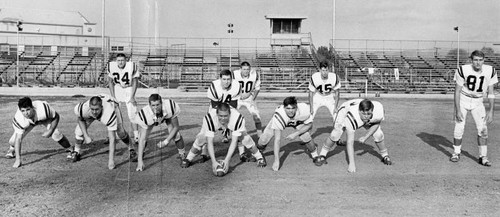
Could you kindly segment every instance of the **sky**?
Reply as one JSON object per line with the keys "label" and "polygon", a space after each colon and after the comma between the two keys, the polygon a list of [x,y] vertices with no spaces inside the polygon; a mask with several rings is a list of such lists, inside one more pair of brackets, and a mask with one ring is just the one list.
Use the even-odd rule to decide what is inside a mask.
{"label": "sky", "polygon": [[[159,37],[228,38],[227,23],[234,23],[233,38],[270,38],[270,21],[265,19],[265,15],[275,14],[284,15],[302,15],[308,18],[302,22],[302,32],[311,32],[315,47],[327,45],[331,38],[340,39],[411,40],[436,40],[453,41],[457,39],[457,34],[452,27],[460,26],[460,41],[484,41],[500,43],[500,0],[483,0],[479,1],[461,0],[335,0],[335,25],[333,25],[333,0],[158,0]],[[106,35],[117,37],[155,37],[155,0],[105,0],[106,26]],[[97,35],[101,34],[102,0],[0,0],[0,8],[22,8],[79,11],[91,22],[97,23]]]}

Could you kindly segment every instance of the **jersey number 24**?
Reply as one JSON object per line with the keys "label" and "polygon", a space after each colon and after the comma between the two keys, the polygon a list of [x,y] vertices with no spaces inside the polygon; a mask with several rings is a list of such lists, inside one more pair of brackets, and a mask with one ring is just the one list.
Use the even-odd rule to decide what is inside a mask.
{"label": "jersey number 24", "polygon": [[[125,73],[121,79],[121,82],[125,83],[125,85],[131,84],[130,83],[130,81],[128,73]],[[116,83],[120,83],[120,74],[115,72],[115,73],[111,74],[114,76],[114,82]]]}

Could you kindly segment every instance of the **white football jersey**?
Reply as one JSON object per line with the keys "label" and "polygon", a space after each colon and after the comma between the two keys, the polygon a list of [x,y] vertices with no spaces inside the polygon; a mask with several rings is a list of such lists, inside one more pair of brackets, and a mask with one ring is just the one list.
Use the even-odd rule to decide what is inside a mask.
{"label": "white football jersey", "polygon": [[138,78],[140,77],[140,73],[137,69],[137,65],[132,62],[127,62],[124,68],[122,69],[119,68],[117,62],[110,62],[108,66],[108,77],[112,78],[115,84],[119,84],[123,87],[128,87],[132,86],[132,79],[134,78]]}
{"label": "white football jersey", "polygon": [[234,78],[234,80],[238,81],[240,84],[242,93],[249,93],[255,90],[260,90],[261,80],[260,81],[260,76],[254,69],[250,69],[249,76],[245,78],[242,77],[241,70],[236,70],[233,72]]}
{"label": "white football jersey", "polygon": [[101,115],[97,117],[92,116],[90,105],[90,99],[84,102],[77,104],[74,109],[74,114],[85,121],[90,120],[97,120],[106,125],[107,129],[111,131],[117,130],[117,122],[118,124],[117,115],[115,109],[116,103],[107,95],[99,95],[102,100],[102,105],[103,109]]}
{"label": "white football jersey", "polygon": [[295,128],[299,125],[304,124],[308,124],[312,122],[313,121],[312,116],[310,113],[310,107],[308,104],[304,103],[297,103],[297,108],[295,116],[291,118],[286,114],[285,110],[284,105],[279,106],[275,111],[271,121],[271,128],[274,129],[283,130],[287,127],[291,127]]}
{"label": "white football jersey", "polygon": [[135,118],[135,122],[143,128],[146,129],[151,126],[156,126],[168,120],[172,119],[176,117],[180,114],[180,108],[177,103],[172,100],[168,99],[162,99],[162,114],[158,115],[154,113],[149,104],[144,107],[137,113],[137,117]]}
{"label": "white football jersey", "polygon": [[205,136],[210,137],[214,137],[216,132],[223,129],[227,129],[231,131],[232,136],[241,136],[246,130],[244,117],[234,108],[230,108],[230,114],[229,121],[226,127],[221,125],[219,121],[216,110],[212,109],[206,114],[203,120],[202,129],[205,133]]}
{"label": "white football jersey", "polygon": [[213,106],[218,103],[227,103],[234,107],[235,106],[231,104],[232,101],[236,102],[239,98],[241,89],[240,86],[239,82],[233,79],[231,84],[228,90],[223,89],[222,86],[221,81],[222,80],[219,79],[212,81],[211,85],[207,92],[207,95],[209,99],[213,102],[212,105]]}
{"label": "white football jersey", "polygon": [[23,134],[26,128],[30,126],[31,125],[36,125],[43,121],[47,121],[46,120],[55,118],[57,113],[46,101],[41,101],[35,100],[37,101],[32,101],[33,108],[35,113],[33,120],[24,117],[20,109],[17,109],[17,110],[14,117],[12,121],[12,123],[14,130],[17,134]]}
{"label": "white football jersey", "polygon": [[[377,124],[381,122],[385,119],[383,106],[380,102],[376,101],[371,101],[373,105],[373,115],[371,119],[366,123],[363,122],[360,116],[359,111],[359,103],[365,99],[354,99],[343,103],[339,108],[338,114],[345,114],[346,116],[344,119],[344,126],[348,126],[355,130],[360,128],[366,125]],[[346,109],[346,112],[340,111]]]}
{"label": "white football jersey", "polygon": [[324,81],[321,76],[321,72],[315,72],[311,77],[308,88],[312,92],[318,92],[323,95],[325,95],[329,94],[334,90],[340,89],[341,85],[340,80],[338,76],[334,73],[328,73],[328,78]]}
{"label": "white football jersey", "polygon": [[496,70],[492,66],[486,65],[482,65],[482,69],[480,72],[476,72],[471,65],[461,65],[455,73],[455,77],[457,85],[465,87],[460,91],[465,95],[475,98],[482,98],[484,94],[488,91],[488,86],[498,83],[498,80]]}

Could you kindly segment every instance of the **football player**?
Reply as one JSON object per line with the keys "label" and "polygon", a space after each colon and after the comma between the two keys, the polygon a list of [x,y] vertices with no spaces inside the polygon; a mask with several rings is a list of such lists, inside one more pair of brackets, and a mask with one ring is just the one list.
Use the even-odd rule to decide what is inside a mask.
{"label": "football player", "polygon": [[157,147],[161,148],[170,143],[173,139],[176,145],[181,161],[185,159],[185,148],[183,139],[179,131],[180,129],[178,117],[180,113],[180,108],[177,103],[169,99],[162,99],[159,94],[151,94],[148,99],[149,105],[145,106],[138,112],[134,122],[140,126],[140,134],[138,156],[138,163],[136,171],[140,171],[144,170],[143,155],[146,144],[146,141],[154,126],[157,126],[163,123],[167,124],[168,136],[163,140],[157,143]]}
{"label": "football player", "polygon": [[257,165],[264,168],[267,164],[264,158],[252,139],[247,133],[243,116],[235,109],[226,103],[219,103],[216,108],[209,111],[204,118],[200,133],[197,135],[192,147],[187,156],[183,161],[181,165],[184,169],[190,166],[195,156],[199,154],[203,146],[207,146],[213,169],[220,165],[215,158],[214,146],[214,142],[213,142],[215,134],[222,129],[225,129],[232,134],[232,139],[228,150],[224,160],[224,170],[227,171],[229,163],[238,142],[241,142],[247,149],[251,150],[252,154],[257,160]]}
{"label": "football player", "polygon": [[356,168],[354,158],[354,145],[355,131],[363,126],[367,131],[366,135],[359,138],[359,142],[364,143],[372,135],[382,157],[382,162],[387,165],[391,165],[392,161],[389,157],[387,149],[384,142],[384,135],[380,125],[385,118],[382,103],[375,101],[371,101],[367,99],[354,99],[343,103],[339,108],[334,121],[334,128],[321,149],[318,157],[314,158],[314,162],[318,167],[327,162],[326,161],[326,156],[333,146],[340,138],[345,130],[347,134],[347,153],[349,162],[348,165],[348,172],[356,172]]}
{"label": "football player", "polygon": [[[212,82],[207,92],[207,96],[210,100],[210,106],[209,110],[216,108],[218,104],[223,103],[227,103],[234,108],[238,108],[238,100],[240,96],[241,92],[241,88],[239,82],[233,79],[233,73],[229,70],[222,70],[219,75],[219,79],[212,81]],[[229,141],[229,132],[224,131],[222,134],[223,136],[223,142],[226,143]],[[207,151],[205,146],[202,151],[202,155],[204,160],[208,160]]]}
{"label": "football player", "polygon": [[327,107],[333,118],[336,111],[337,105],[338,107],[340,93],[339,89],[341,85],[339,77],[335,73],[328,71],[328,62],[320,62],[320,71],[313,74],[311,77],[308,88],[309,88],[309,103],[311,107],[310,110],[313,120],[319,108],[323,107]]}
{"label": "football player", "polygon": [[96,119],[107,127],[109,143],[109,154],[108,167],[111,171],[115,167],[114,158],[116,139],[116,134],[129,148],[129,157],[133,160],[136,156],[135,150],[130,146],[130,138],[122,124],[117,117],[117,111],[116,107],[118,107],[117,103],[108,95],[103,94],[101,95],[92,97],[88,100],[80,103],[75,106],[74,111],[78,122],[75,131],[76,144],[73,150],[67,157],[74,162],[80,160],[81,156],[80,150],[83,144],[89,144],[93,141],[88,132],[88,128]]}
{"label": "football player", "polygon": [[50,137],[69,152],[71,147],[70,143],[68,140],[57,128],[60,118],[59,114],[46,102],[37,100],[33,101],[28,97],[23,97],[18,102],[18,109],[12,121],[14,132],[9,141],[10,146],[6,156],[8,158],[16,158],[13,167],[17,168],[22,165],[21,158],[21,150],[22,142],[26,135],[37,125],[42,125],[46,127],[47,131],[42,134],[42,137],[48,138]]}
{"label": "football player", "polygon": [[[454,145],[454,152],[450,158],[451,162],[458,162],[460,158],[462,138],[464,132],[467,113],[470,111],[475,122],[478,134],[479,164],[490,167],[492,164],[487,157],[487,142],[488,134],[487,125],[493,121],[494,107],[494,102],[495,96],[493,90],[494,84],[498,83],[497,73],[493,67],[488,65],[484,65],[484,52],[477,50],[471,53],[470,57],[472,63],[467,65],[463,65],[459,67],[455,74],[456,83],[454,99],[455,111]],[[483,96],[487,93],[489,103],[489,109],[487,113],[483,103]]]}
{"label": "football player", "polygon": [[[136,63],[129,61],[128,63],[126,60],[126,55],[122,53],[118,53],[116,57],[116,61],[109,63],[108,68],[108,87],[109,87],[111,96],[116,99],[117,103],[124,103],[126,104],[129,120],[133,119],[137,110],[137,104],[135,99],[135,95],[137,90],[138,81],[140,77],[140,73],[137,69]],[[134,136],[134,140],[137,144],[138,140],[138,126],[130,121]],[[124,123],[123,120],[121,111],[120,106],[116,106],[119,112],[117,117],[119,118],[120,123]]]}
{"label": "football player", "polygon": [[245,61],[241,63],[241,69],[234,71],[234,79],[240,83],[241,89],[241,95],[237,103],[238,111],[242,106],[246,107],[252,116],[254,121],[258,137],[262,136],[262,127],[261,118],[257,107],[256,98],[260,91],[261,82],[259,73],[252,69],[249,63]]}
{"label": "football player", "polygon": [[296,97],[288,97],[284,99],[283,104],[276,109],[274,115],[265,128],[263,133],[258,142],[258,146],[260,150],[264,150],[274,135],[274,152],[275,160],[272,167],[273,171],[278,171],[280,168],[280,157],[279,157],[281,142],[281,132],[287,127],[291,127],[297,130],[285,138],[288,140],[294,140],[298,137],[306,145],[307,149],[311,154],[311,158],[315,158],[317,155],[317,148],[309,132],[312,127],[312,116],[310,112],[310,107],[305,103],[297,103]]}

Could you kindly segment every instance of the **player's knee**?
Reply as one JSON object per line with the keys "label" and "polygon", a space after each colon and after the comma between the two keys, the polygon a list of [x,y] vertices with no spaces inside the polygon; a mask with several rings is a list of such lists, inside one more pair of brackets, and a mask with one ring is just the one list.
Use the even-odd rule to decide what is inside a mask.
{"label": "player's knee", "polygon": [[248,149],[253,148],[251,147],[255,146],[255,142],[253,140],[249,135],[245,135],[242,140],[242,142],[243,146],[247,148]]}
{"label": "player's knee", "polygon": [[311,142],[312,138],[309,132],[306,132],[302,134],[298,137],[300,138],[302,142],[307,143]]}
{"label": "player's knee", "polygon": [[487,127],[482,128],[484,129],[478,130],[478,135],[480,138],[487,139],[488,137],[488,131]]}
{"label": "player's knee", "polygon": [[373,135],[374,141],[376,142],[380,142],[384,141],[384,135],[383,131],[379,130],[377,130]]}
{"label": "player's knee", "polygon": [[178,132],[177,132],[174,138],[175,143],[176,142],[180,142],[179,141],[183,140],[183,139],[182,135]]}
{"label": "player's knee", "polygon": [[338,141],[342,135],[343,131],[339,128],[334,128],[330,134],[329,139],[334,142]]}
{"label": "player's knee", "polygon": [[61,133],[60,132],[58,129],[55,129],[51,137],[54,141],[58,142],[59,141],[63,138],[63,134]]}
{"label": "player's knee", "polygon": [[454,134],[454,138],[457,139],[462,139],[463,133],[464,135],[464,130],[463,128],[459,128],[455,127]]}

